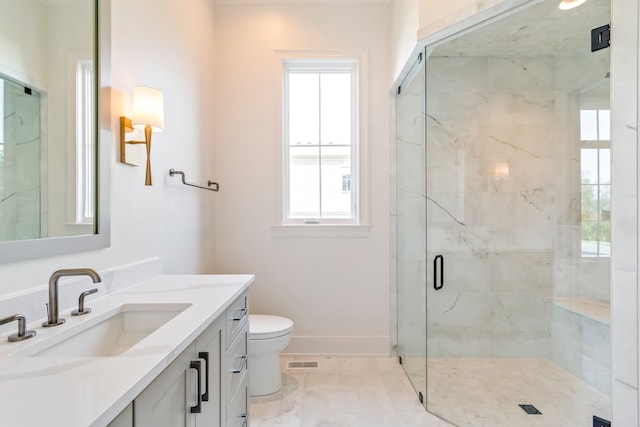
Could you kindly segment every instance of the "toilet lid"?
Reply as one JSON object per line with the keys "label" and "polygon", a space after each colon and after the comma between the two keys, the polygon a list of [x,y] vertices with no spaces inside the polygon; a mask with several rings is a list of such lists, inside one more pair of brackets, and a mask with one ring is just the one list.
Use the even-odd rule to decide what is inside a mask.
{"label": "toilet lid", "polygon": [[250,339],[265,339],[278,337],[290,333],[293,328],[293,323],[290,319],[282,317],[269,315],[261,315],[251,314],[249,318],[249,331]]}

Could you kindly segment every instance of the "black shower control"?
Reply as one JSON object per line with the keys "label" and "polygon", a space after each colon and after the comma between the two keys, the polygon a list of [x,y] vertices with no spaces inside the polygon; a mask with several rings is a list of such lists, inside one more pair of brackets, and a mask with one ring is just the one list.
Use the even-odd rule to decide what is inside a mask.
{"label": "black shower control", "polygon": [[593,418],[593,427],[611,427],[611,421],[598,417],[594,415]]}
{"label": "black shower control", "polygon": [[598,50],[604,49],[610,47],[610,25],[606,25],[601,27],[596,28],[591,31],[591,51],[594,52]]}

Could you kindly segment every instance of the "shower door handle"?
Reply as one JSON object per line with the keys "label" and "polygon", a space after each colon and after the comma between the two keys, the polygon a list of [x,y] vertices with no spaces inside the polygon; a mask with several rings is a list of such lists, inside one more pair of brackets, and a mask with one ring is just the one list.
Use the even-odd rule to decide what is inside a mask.
{"label": "shower door handle", "polygon": [[435,290],[439,290],[443,288],[444,284],[444,259],[442,255],[437,255],[433,261],[433,281]]}

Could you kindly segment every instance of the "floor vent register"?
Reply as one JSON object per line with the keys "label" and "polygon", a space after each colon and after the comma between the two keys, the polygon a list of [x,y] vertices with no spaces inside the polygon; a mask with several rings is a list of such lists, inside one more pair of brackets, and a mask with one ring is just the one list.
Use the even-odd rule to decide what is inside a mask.
{"label": "floor vent register", "polygon": [[288,369],[316,369],[320,366],[319,365],[318,361],[289,361],[288,364]]}

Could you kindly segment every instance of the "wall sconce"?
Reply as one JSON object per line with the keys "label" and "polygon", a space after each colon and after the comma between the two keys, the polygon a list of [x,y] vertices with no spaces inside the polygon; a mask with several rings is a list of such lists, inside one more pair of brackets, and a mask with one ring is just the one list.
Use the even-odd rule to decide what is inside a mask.
{"label": "wall sconce", "polygon": [[[151,140],[151,136],[152,132],[162,132],[164,127],[164,109],[163,94],[161,91],[147,87],[135,87],[133,94],[133,110],[131,119],[123,116],[120,117],[120,161],[127,164],[126,151],[126,144],[145,144],[147,155],[145,185],[149,186],[152,185],[150,160]],[[125,134],[131,132],[135,129],[143,129],[145,134],[145,141],[125,141]]]}

